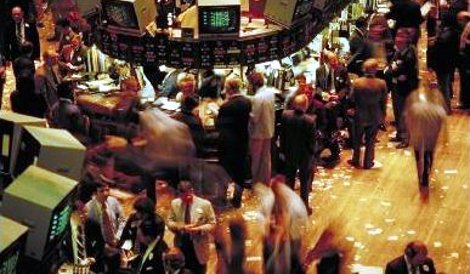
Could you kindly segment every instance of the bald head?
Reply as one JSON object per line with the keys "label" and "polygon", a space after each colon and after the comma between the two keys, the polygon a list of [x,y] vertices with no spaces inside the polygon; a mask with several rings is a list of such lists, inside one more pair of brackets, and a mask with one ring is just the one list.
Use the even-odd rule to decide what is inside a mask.
{"label": "bald head", "polygon": [[293,102],[293,108],[298,111],[304,112],[307,110],[308,106],[308,99],[306,95],[302,94],[295,96]]}
{"label": "bald head", "polygon": [[372,58],[368,59],[363,63],[363,71],[366,75],[370,75],[374,76],[376,74],[378,66],[378,62],[376,59]]}

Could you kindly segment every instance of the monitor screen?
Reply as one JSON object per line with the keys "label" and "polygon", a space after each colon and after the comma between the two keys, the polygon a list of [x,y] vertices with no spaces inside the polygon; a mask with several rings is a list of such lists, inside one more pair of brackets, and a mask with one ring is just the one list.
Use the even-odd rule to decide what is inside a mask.
{"label": "monitor screen", "polygon": [[26,234],[21,237],[16,240],[16,241],[0,254],[0,274],[6,274],[17,273],[17,270],[21,263],[20,261],[23,253],[26,240]]}
{"label": "monitor screen", "polygon": [[10,160],[12,149],[12,143],[14,136],[13,137],[14,131],[14,123],[10,122],[11,121],[0,120],[0,139],[1,137],[0,144],[0,171],[7,173],[9,172]]}
{"label": "monitor screen", "polygon": [[138,29],[139,27],[133,3],[124,1],[116,0],[106,0],[102,2],[102,7],[104,16],[107,21],[109,25],[126,28]]}
{"label": "monitor screen", "polygon": [[233,33],[238,34],[240,27],[240,6],[199,6],[199,33],[204,34],[212,34]]}
{"label": "monitor screen", "polygon": [[50,251],[56,247],[63,238],[67,231],[69,227],[69,222],[72,211],[71,199],[70,198],[73,193],[64,199],[53,211],[51,217],[48,235],[46,241],[45,249],[44,251],[46,255]]}

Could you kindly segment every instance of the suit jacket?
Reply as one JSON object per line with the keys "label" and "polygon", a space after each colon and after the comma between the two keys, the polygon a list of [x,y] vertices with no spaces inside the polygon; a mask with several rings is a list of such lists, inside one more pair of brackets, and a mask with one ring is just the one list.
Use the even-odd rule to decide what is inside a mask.
{"label": "suit jacket", "polygon": [[189,129],[193,142],[196,148],[196,154],[198,157],[202,157],[204,152],[205,131],[200,118],[189,111],[183,110],[176,114],[173,118],[187,125]]}
{"label": "suit jacket", "polygon": [[[386,264],[385,274],[409,274],[406,262],[404,255],[401,256],[396,258],[390,262]],[[421,274],[435,274],[436,272],[433,261],[431,258],[427,258],[423,264],[418,266],[419,270]]]}
{"label": "suit jacket", "polygon": [[[209,259],[210,250],[209,246],[212,239],[210,234],[214,230],[216,223],[215,215],[211,203],[207,200],[194,196],[190,211],[191,215],[191,224],[197,224],[199,232],[191,236],[197,257],[198,261],[202,264],[206,264]],[[181,235],[178,231],[179,226],[184,225],[185,206],[180,198],[177,198],[173,200],[172,199],[170,213],[168,219],[168,228],[175,233],[175,246],[181,247]]]}
{"label": "suit jacket", "polygon": [[373,77],[362,77],[355,80],[353,84],[352,98],[355,105],[355,113],[354,117],[357,124],[365,126],[370,125],[378,125],[384,121],[386,112],[387,88],[385,81],[381,79]]}
{"label": "suit jacket", "polygon": [[79,70],[85,70],[86,52],[85,48],[80,47],[79,49],[74,49],[72,45],[67,45],[65,46],[64,46],[60,54],[59,59],[59,65],[61,69],[62,75],[66,75],[68,73],[74,73],[65,65],[70,64],[79,67]]}
{"label": "suit jacket", "polygon": [[242,158],[242,159],[246,157],[248,153],[248,145],[249,141],[248,126],[250,120],[251,104],[249,99],[241,95],[232,97],[220,107],[218,116],[215,123],[216,127],[219,132],[219,153],[221,157],[237,156]]}
{"label": "suit jacket", "polygon": [[167,245],[161,237],[153,248],[150,254],[146,257],[144,257],[146,250],[142,251],[144,252],[137,261],[135,274],[165,274],[165,271],[162,257],[164,252],[165,252],[169,249]]}
{"label": "suit jacket", "polygon": [[315,146],[316,116],[307,114],[294,110],[285,110],[282,115],[282,128],[280,137],[281,143],[281,149],[285,156],[287,161],[293,161],[297,163],[301,161],[301,159],[311,158],[314,152]]}
{"label": "suit jacket", "polygon": [[[398,94],[402,96],[406,96],[412,91],[418,87],[419,80],[418,79],[418,64],[416,48],[414,46],[410,46],[402,51],[396,52],[392,59],[392,63],[391,74],[393,78],[393,82],[395,87],[394,90]],[[405,76],[405,80],[399,80],[400,76]]]}
{"label": "suit jacket", "polygon": [[397,30],[404,27],[405,28],[410,27],[414,28],[419,29],[420,25],[424,20],[421,14],[420,8],[421,8],[420,4],[413,0],[398,0],[390,9],[389,13],[385,14],[387,19],[392,19],[396,21],[395,28]]}
{"label": "suit jacket", "polygon": [[[334,73],[335,78],[334,81],[334,86],[337,94],[343,93],[347,95],[349,93],[350,83],[349,77],[347,69],[343,66],[338,66]],[[332,85],[331,80],[331,73],[332,69],[330,68],[327,69],[325,63],[317,69],[316,74],[316,86],[320,91],[325,92],[330,92],[330,88]]]}
{"label": "suit jacket", "polygon": [[[17,40],[16,33],[16,25],[11,21],[6,27],[4,34],[4,50],[6,59],[10,61],[14,61],[18,57],[20,56],[20,45]],[[35,24],[33,23],[24,22],[24,35],[25,41],[30,41],[33,45],[33,49],[32,60],[39,60],[40,56],[40,44],[38,31]]]}

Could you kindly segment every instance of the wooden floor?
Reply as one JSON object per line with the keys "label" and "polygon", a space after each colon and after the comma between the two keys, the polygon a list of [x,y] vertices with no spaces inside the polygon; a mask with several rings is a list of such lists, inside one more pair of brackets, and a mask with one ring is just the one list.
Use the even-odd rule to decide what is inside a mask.
{"label": "wooden floor", "polygon": [[[430,256],[434,259],[438,272],[452,274],[470,273],[469,202],[470,174],[470,122],[468,113],[455,112],[448,118],[447,139],[441,139],[436,154],[432,176],[429,201],[425,203],[420,200],[414,157],[410,149],[396,150],[388,140],[388,135],[392,132],[381,133],[380,142],[377,146],[376,159],[384,166],[380,168],[366,171],[353,169],[346,165],[346,160],[350,158],[351,151],[343,151],[340,165],[332,170],[320,169],[315,177],[311,201],[314,207],[314,212],[310,218],[308,232],[303,239],[307,250],[314,245],[322,231],[328,226],[332,226],[336,234],[336,241],[346,249],[350,263],[384,267],[387,261],[401,254],[407,242],[417,239],[422,240],[428,245]],[[250,192],[245,192],[243,207],[239,210],[230,210],[218,214],[218,220],[222,223],[236,214],[242,214],[248,225],[247,254],[247,267],[254,273],[261,273],[261,250],[259,224],[252,219],[257,203]],[[168,211],[170,196],[164,189],[160,190],[159,211],[164,217]],[[210,263],[209,272],[214,274],[215,250]],[[123,200],[129,210],[133,197],[128,196]],[[8,90],[13,88],[10,70]],[[166,238],[171,243],[171,233],[168,231]],[[315,273],[313,265],[309,269],[309,273]],[[45,37],[44,30],[40,36]]]}

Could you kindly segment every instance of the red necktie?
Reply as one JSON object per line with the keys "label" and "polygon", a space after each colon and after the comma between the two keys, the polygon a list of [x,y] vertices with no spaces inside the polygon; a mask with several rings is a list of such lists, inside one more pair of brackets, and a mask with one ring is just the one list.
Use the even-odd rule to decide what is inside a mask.
{"label": "red necktie", "polygon": [[115,244],[114,230],[113,227],[112,222],[107,210],[107,206],[105,202],[102,205],[102,223],[103,237],[105,241],[108,245],[114,246]]}

